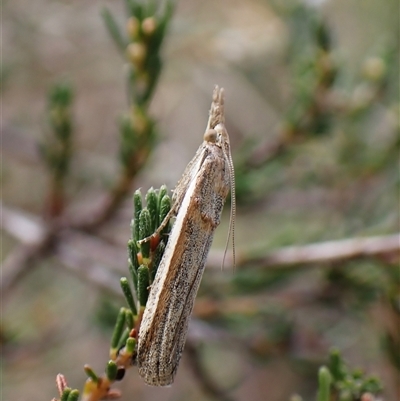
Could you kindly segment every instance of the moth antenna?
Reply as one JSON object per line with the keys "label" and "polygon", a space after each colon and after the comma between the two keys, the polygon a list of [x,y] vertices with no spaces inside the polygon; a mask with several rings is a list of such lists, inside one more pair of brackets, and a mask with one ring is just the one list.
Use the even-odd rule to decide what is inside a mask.
{"label": "moth antenna", "polygon": [[223,88],[219,88],[216,84],[213,94],[213,101],[210,116],[209,125],[217,124],[213,128],[220,133],[222,140],[223,147],[222,145],[223,152],[229,167],[231,196],[231,204],[229,228],[224,253],[221,269],[224,267],[231,236],[232,237],[233,266],[235,270],[236,264],[235,241],[235,230],[236,208],[236,201],[235,178],[233,161],[231,155],[229,136],[224,125],[225,121],[224,98],[225,92]]}
{"label": "moth antenna", "polygon": [[235,240],[235,231],[236,209],[236,198],[235,181],[234,168],[232,159],[230,151],[226,155],[228,161],[230,172],[231,201],[230,219],[228,232],[228,236],[226,242],[222,264],[222,268],[224,267],[226,256],[228,249],[231,236],[232,236],[232,242],[233,264],[233,268],[236,269],[236,263]]}

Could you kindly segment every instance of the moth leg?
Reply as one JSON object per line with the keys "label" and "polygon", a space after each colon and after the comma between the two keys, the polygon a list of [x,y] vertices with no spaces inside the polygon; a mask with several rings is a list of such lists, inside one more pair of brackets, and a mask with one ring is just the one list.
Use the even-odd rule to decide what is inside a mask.
{"label": "moth leg", "polygon": [[192,161],[190,162],[177,186],[174,190],[172,200],[173,200],[173,204],[170,210],[155,232],[150,236],[138,241],[140,245],[141,244],[149,241],[160,233],[166,226],[171,218],[175,216],[178,212],[185,196],[188,188],[191,182],[192,170],[195,164],[199,162],[200,166],[207,157],[206,153],[202,152],[203,148],[203,145],[201,145]]}
{"label": "moth leg", "polygon": [[163,229],[165,228],[168,223],[170,219],[176,215],[178,203],[176,201],[167,214],[164,219],[159,226],[152,235],[138,241],[139,245],[149,241],[153,238],[160,234]]}

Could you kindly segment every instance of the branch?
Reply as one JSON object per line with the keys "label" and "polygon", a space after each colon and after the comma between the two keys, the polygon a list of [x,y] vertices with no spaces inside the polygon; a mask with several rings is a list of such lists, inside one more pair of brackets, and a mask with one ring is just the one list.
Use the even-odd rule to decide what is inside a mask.
{"label": "branch", "polygon": [[55,249],[56,255],[59,260],[63,265],[69,271],[90,283],[107,292],[122,297],[122,292],[119,283],[119,275],[113,273],[108,267],[103,265],[104,264],[94,262],[88,258],[88,254],[82,251],[76,251],[68,244],[59,241]]}
{"label": "branch", "polygon": [[115,213],[131,191],[134,186],[134,178],[137,172],[122,172],[118,178],[113,189],[108,193],[105,196],[102,200],[88,216],[77,216],[75,217],[68,214],[60,219],[61,224],[66,227],[88,232],[92,232],[98,228],[111,218]]}
{"label": "branch", "polygon": [[10,235],[17,239],[23,243],[32,245],[36,243],[37,244],[43,241],[46,233],[46,229],[44,224],[33,216],[27,213],[7,207],[0,201],[1,219],[0,223],[2,229],[6,231]]}
{"label": "branch", "polygon": [[[360,237],[317,243],[301,246],[293,246],[283,247],[274,251],[267,252],[265,255],[243,254],[237,255],[237,267],[246,267],[253,265],[259,268],[287,268],[304,265],[338,263],[348,260],[367,258],[386,258],[390,260],[397,258],[400,254],[400,233],[396,233],[391,235],[370,237]],[[208,259],[208,264],[212,266],[218,266],[218,261],[221,261],[224,253],[220,251],[211,253]],[[226,261],[226,265],[232,263],[232,257],[227,254]]]}
{"label": "branch", "polygon": [[13,289],[16,283],[29,273],[30,269],[38,258],[44,255],[51,245],[53,237],[53,233],[42,224],[27,214],[11,210],[0,203],[1,217],[1,228],[22,242],[22,244],[18,246],[10,253],[2,264],[2,274],[0,286],[0,293],[4,296]]}
{"label": "branch", "polygon": [[[250,265],[260,268],[288,268],[302,265],[327,264],[360,258],[385,258],[392,259],[400,256],[400,233],[390,235],[360,238],[354,238],[311,244],[303,246],[295,246],[285,247],[269,252],[264,255],[244,254],[239,254],[237,258],[237,268],[244,268]],[[26,244],[11,254],[4,264],[8,268],[3,268],[3,280],[0,287],[3,292],[15,279],[20,277],[18,270],[26,270],[36,253],[42,252],[48,245],[50,231],[46,237],[46,226],[24,213],[2,206],[2,218],[1,225],[4,230]],[[54,251],[60,254],[65,261],[69,255],[76,255],[77,249],[82,247],[86,258],[99,258],[107,266],[126,266],[126,250],[116,248],[99,239],[89,235],[80,233],[74,230],[67,230],[58,238],[57,243],[62,239],[62,244],[55,247]],[[214,251],[208,256],[207,268],[220,269],[220,264],[223,259],[223,251]],[[232,257],[227,254],[226,265],[232,264]],[[125,268],[121,268],[120,273],[125,272]]]}
{"label": "branch", "polygon": [[[71,231],[67,231],[55,237],[56,245],[51,248],[55,255],[67,270],[115,296],[123,297],[118,278],[126,270],[121,268],[114,272],[110,270],[109,266],[116,265],[124,266],[126,262],[126,253],[121,254],[117,249],[96,238]],[[23,256],[15,257],[14,255],[29,253],[31,257],[40,257],[39,246],[45,247],[46,243],[42,224],[25,213],[20,213],[0,204],[2,211],[1,228],[7,231],[23,242],[7,258],[11,266],[11,261],[18,259],[21,265],[28,261]],[[193,347],[197,347],[202,341],[231,343],[244,348],[242,342],[235,337],[223,330],[215,328],[207,323],[192,317],[188,335],[188,341]],[[1,293],[9,288],[10,282],[14,283],[13,279],[17,277],[19,270],[7,272],[3,269],[3,275],[1,283]],[[100,256],[106,263],[93,262],[93,255]],[[38,235],[34,244],[35,239],[34,235]],[[27,271],[21,268],[22,273]]]}
{"label": "branch", "polygon": [[[34,262],[51,250],[58,259],[70,270],[107,291],[120,294],[120,287],[111,283],[118,282],[108,266],[121,266],[118,276],[127,271],[121,267],[126,265],[126,250],[120,250],[92,236],[69,230],[60,231],[57,227],[47,228],[44,222],[39,221],[26,213],[22,213],[0,204],[2,212],[1,228],[17,239],[21,241],[21,245],[17,246],[7,257],[2,266],[2,279],[0,285],[0,290],[4,297],[9,293],[17,282],[29,272]],[[93,262],[94,258],[100,258],[101,262]]]}
{"label": "branch", "polygon": [[48,247],[49,243],[50,237],[46,237],[43,241],[35,245],[21,245],[16,247],[7,257],[2,266],[2,274],[0,286],[0,292],[4,298],[23,277],[27,275],[37,259],[43,255]]}

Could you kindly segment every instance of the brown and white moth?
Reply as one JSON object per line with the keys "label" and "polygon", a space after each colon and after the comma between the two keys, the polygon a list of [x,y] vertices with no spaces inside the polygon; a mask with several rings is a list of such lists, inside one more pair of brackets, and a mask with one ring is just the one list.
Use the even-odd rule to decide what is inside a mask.
{"label": "brown and white moth", "polygon": [[233,234],[233,218],[235,211],[235,196],[234,173],[228,133],[225,128],[224,105],[224,90],[216,86],[213,93],[213,99],[208,122],[203,142],[186,168],[174,191],[171,213],[177,215],[163,256],[154,279],[139,330],[137,354],[137,363],[140,375],[147,384],[157,386],[170,385],[174,379],[184,347],[190,318],[216,227],[219,225],[223,206],[230,189],[232,198],[231,221]]}

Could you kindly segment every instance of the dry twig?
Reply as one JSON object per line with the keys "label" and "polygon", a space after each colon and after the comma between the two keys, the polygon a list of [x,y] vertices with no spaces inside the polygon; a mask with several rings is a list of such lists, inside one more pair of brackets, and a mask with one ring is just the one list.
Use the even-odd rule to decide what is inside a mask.
{"label": "dry twig", "polygon": [[[1,290],[4,295],[10,287],[28,271],[33,261],[48,250],[50,245],[55,242],[54,250],[55,254],[67,267],[76,271],[83,270],[85,275],[92,277],[101,288],[108,288],[105,283],[109,280],[110,270],[101,266],[103,273],[99,274],[99,266],[119,265],[124,266],[126,262],[126,250],[116,248],[95,237],[72,230],[67,230],[56,236],[54,231],[46,230],[46,226],[25,214],[2,205],[2,228],[24,244],[19,247],[9,255],[3,265],[3,279],[1,285]],[[259,256],[239,254],[237,260],[237,268],[243,268],[249,266],[255,266],[259,268],[286,268],[304,265],[326,264],[360,258],[385,258],[392,260],[400,256],[400,233],[390,235],[361,238],[354,238],[297,246],[284,247]],[[215,251],[210,253],[207,263],[208,268],[220,268],[220,263],[223,255],[222,251]],[[92,264],[90,254],[102,259],[103,263]],[[81,264],[83,259],[77,260],[78,254],[85,255],[84,269]],[[225,263],[232,263],[228,255]],[[81,251],[77,248],[78,243],[81,247]],[[91,248],[93,252],[86,251]],[[110,263],[112,259],[115,263]]]}

